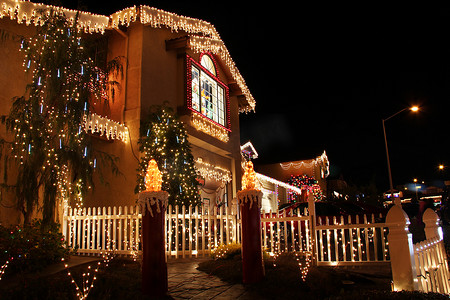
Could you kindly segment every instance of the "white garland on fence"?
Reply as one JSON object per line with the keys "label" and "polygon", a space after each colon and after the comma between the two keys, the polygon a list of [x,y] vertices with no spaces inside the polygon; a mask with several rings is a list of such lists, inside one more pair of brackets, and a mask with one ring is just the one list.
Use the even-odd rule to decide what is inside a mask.
{"label": "white garland on fence", "polygon": [[144,216],[147,209],[149,211],[151,216],[154,217],[153,212],[151,206],[156,204],[156,213],[161,213],[161,208],[166,208],[168,205],[168,198],[169,194],[165,191],[144,191],[140,193],[139,194],[138,199],[138,203],[141,207],[143,217]]}
{"label": "white garland on fence", "polygon": [[241,206],[248,202],[250,202],[250,209],[252,208],[253,202],[257,202],[256,203],[260,209],[261,208],[263,195],[262,191],[258,190],[244,190],[237,192],[237,196],[239,203]]}

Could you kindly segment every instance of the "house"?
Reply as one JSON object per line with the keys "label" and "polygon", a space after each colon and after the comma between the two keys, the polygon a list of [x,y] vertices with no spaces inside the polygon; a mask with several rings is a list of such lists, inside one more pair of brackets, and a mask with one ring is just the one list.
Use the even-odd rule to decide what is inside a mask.
{"label": "house", "polygon": [[[79,12],[78,27],[91,39],[102,41],[100,51],[107,54],[108,61],[118,56],[126,58],[123,78],[118,78],[120,87],[113,101],[109,101],[107,106],[97,105],[94,112],[86,117],[84,128],[91,134],[98,137],[93,142],[95,148],[118,157],[119,175],[105,174],[106,184],[102,184],[98,177],[95,181],[95,187],[84,202],[86,207],[94,207],[134,205],[138,195],[134,194],[139,157],[138,144],[140,123],[147,115],[151,106],[166,103],[176,111],[185,126],[198,172],[199,188],[203,201],[211,207],[225,203],[235,196],[241,185],[241,156],[239,126],[239,113],[254,111],[255,101],[224,43],[213,25],[201,20],[178,15],[151,7],[141,5],[123,9],[109,16],[98,15],[87,12]],[[23,70],[23,57],[19,50],[20,42],[14,38],[5,38],[0,49],[0,115],[8,114],[13,96],[23,95],[30,78]],[[19,36],[28,37],[33,35],[40,22],[38,10],[47,11],[55,7],[24,1],[0,0],[0,30],[9,37]],[[20,222],[20,212],[15,209],[12,195],[4,192],[1,198],[0,220],[7,224]],[[67,18],[73,20],[77,12],[69,9],[61,8]],[[7,138],[5,127],[1,125],[0,134],[2,138]],[[111,132],[106,136],[100,136],[99,132]],[[9,184],[15,184],[11,178]]]}
{"label": "house", "polygon": [[[329,174],[329,161],[325,151],[323,153],[315,158],[303,160],[266,164],[256,164],[255,169],[258,173],[264,174],[282,182],[288,183],[291,185],[301,187],[302,189],[311,188],[315,193],[317,192],[316,198],[322,198],[327,193],[327,178]],[[306,198],[302,198],[300,201],[306,201]]]}
{"label": "house", "polygon": [[[313,159],[272,164],[259,164],[255,163],[255,168],[259,184],[259,188],[263,193],[262,206],[262,210],[267,211],[277,211],[280,205],[296,201],[307,202],[307,190],[317,194],[316,198],[326,195],[327,184],[326,179],[329,174],[329,162],[325,150],[321,155]],[[241,153],[243,162],[258,158],[258,154],[252,143],[249,141],[241,146]],[[293,182],[291,176],[312,179],[313,182]]]}

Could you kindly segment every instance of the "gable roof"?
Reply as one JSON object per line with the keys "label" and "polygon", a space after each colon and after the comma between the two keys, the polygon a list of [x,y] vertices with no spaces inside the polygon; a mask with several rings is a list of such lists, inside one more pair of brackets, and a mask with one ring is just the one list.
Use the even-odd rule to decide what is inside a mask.
{"label": "gable roof", "polygon": [[120,26],[128,26],[132,22],[136,22],[156,28],[164,27],[169,28],[176,33],[181,30],[189,34],[189,48],[198,53],[207,51],[216,55],[224,62],[243,94],[245,99],[244,105],[240,105],[239,112],[249,112],[254,111],[256,102],[249,90],[244,79],[237,68],[226,47],[220,36],[213,25],[208,22],[198,19],[183,16],[168,12],[155,8],[143,5],[130,7],[114,13],[110,16],[106,16],[59,7],[26,1],[10,0],[0,0],[0,18],[7,17],[21,24],[32,25],[40,26],[42,21],[40,11],[49,12],[51,9],[63,12],[68,20],[73,23],[78,13],[78,29],[88,33],[104,33],[106,30],[118,28]]}

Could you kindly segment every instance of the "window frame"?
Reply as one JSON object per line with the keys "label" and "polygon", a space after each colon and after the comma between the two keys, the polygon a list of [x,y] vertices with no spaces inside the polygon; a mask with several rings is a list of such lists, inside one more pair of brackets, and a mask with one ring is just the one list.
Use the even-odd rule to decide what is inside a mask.
{"label": "window frame", "polygon": [[[216,125],[221,127],[230,132],[231,132],[230,112],[229,95],[229,90],[228,86],[219,79],[217,65],[215,59],[208,53],[201,53],[199,60],[200,62],[203,56],[207,54],[214,64],[215,70],[217,75],[212,74],[209,70],[204,67],[198,62],[188,55],[186,55],[186,68],[185,72],[186,76],[186,100],[188,109]],[[223,109],[224,113],[224,125],[220,124],[202,113],[201,112],[201,96],[200,99],[200,104],[199,102],[200,112],[192,107],[192,102],[193,98],[192,93],[192,69],[193,67],[197,68],[200,72],[199,73],[199,78],[201,78],[201,72],[203,72],[208,76],[215,81],[217,85],[224,89],[224,107]]]}

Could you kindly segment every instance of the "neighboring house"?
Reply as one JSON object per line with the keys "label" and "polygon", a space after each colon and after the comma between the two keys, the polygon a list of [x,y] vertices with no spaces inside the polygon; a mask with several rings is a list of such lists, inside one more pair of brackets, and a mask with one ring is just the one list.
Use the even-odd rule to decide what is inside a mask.
{"label": "neighboring house", "polygon": [[313,159],[285,162],[270,164],[255,164],[255,171],[264,174],[282,182],[289,183],[291,176],[301,176],[305,175],[309,178],[313,178],[317,183],[321,190],[323,195],[326,195],[327,189],[327,178],[329,174],[329,161],[325,151],[322,154]]}
{"label": "neighboring house", "polygon": [[[141,119],[145,118],[151,106],[167,102],[179,115],[186,128],[199,175],[199,188],[203,201],[211,207],[225,203],[235,196],[241,185],[241,158],[239,124],[239,113],[254,111],[255,101],[216,29],[210,23],[145,6],[136,6],[119,11],[109,16],[97,15],[82,11],[79,16],[79,27],[92,39],[101,39],[109,59],[121,56],[126,58],[123,79],[119,79],[120,87],[119,92],[108,106],[97,105],[95,114],[87,116],[85,125],[88,132],[99,137],[93,142],[95,147],[119,158],[118,164],[120,175],[106,174],[107,186],[96,180],[95,188],[85,201],[85,206],[101,207],[106,206],[134,205],[137,197],[134,192],[139,155],[137,144]],[[0,115],[8,114],[13,96],[23,95],[30,78],[23,71],[23,56],[19,51],[19,40],[7,37],[0,46]],[[49,10],[51,6],[12,0],[0,0],[0,29],[11,37],[16,36],[32,36],[39,21],[36,11],[40,9]],[[2,195],[0,221],[7,223],[19,222],[20,213],[14,209],[11,195]],[[116,133],[109,139],[99,136],[100,128]],[[66,17],[73,18],[77,12],[64,8]],[[7,136],[3,125],[0,130],[1,137]]]}
{"label": "neighboring house", "polygon": [[[321,189],[323,194],[326,195],[326,187],[327,185],[326,178],[329,174],[329,162],[325,152],[323,154],[314,159],[281,163],[266,165],[260,165],[255,162],[255,168],[259,184],[259,188],[263,192],[262,207],[263,211],[276,211],[281,204],[289,203],[293,201],[307,201],[307,196],[306,187],[299,187],[288,183],[291,176],[304,175],[314,178]],[[250,141],[241,146],[242,161],[244,162],[258,158],[258,154]]]}

